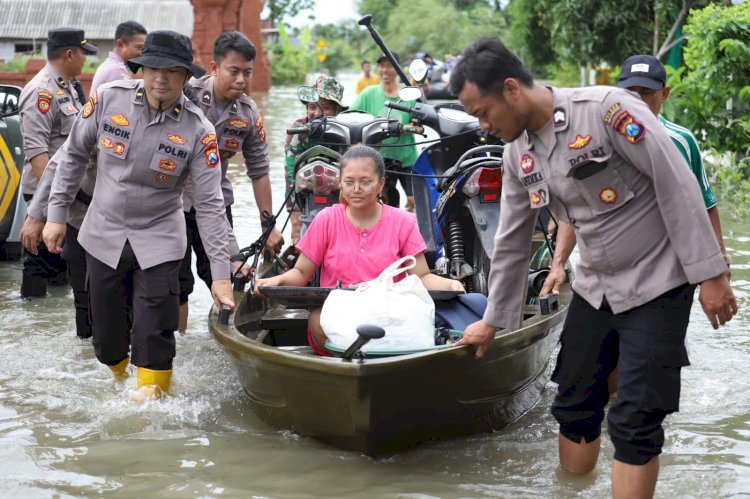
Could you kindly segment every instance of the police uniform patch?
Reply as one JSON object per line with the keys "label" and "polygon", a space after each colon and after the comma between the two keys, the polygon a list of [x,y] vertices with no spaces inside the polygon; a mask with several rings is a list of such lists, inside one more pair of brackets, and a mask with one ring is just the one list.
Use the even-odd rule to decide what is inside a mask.
{"label": "police uniform patch", "polygon": [[238,140],[233,138],[229,138],[225,140],[224,144],[224,148],[229,149],[238,149],[240,144]]}
{"label": "police uniform patch", "polygon": [[95,107],[95,103],[93,95],[86,103],[83,107],[82,110],[82,116],[84,119],[87,118],[92,115]]}
{"label": "police uniform patch", "polygon": [[217,143],[214,141],[206,146],[205,157],[206,155],[206,162],[209,167],[214,168],[219,164],[220,160],[219,152]]}
{"label": "police uniform patch", "polygon": [[43,90],[38,90],[38,96],[37,105],[38,109],[41,113],[46,114],[49,110],[51,105],[51,101],[53,97],[51,93]]}
{"label": "police uniform patch", "polygon": [[177,165],[172,159],[162,159],[159,163],[159,168],[168,171],[172,172],[176,171]]}
{"label": "police uniform patch", "polygon": [[177,134],[167,134],[167,137],[169,141],[179,145],[183,145],[187,143],[187,140]]}
{"label": "police uniform patch", "polygon": [[100,144],[105,148],[110,149],[114,147],[114,145],[112,141],[107,137],[105,137],[100,140]]}
{"label": "police uniform patch", "polygon": [[639,142],[645,136],[646,130],[644,126],[633,118],[627,111],[623,111],[617,116],[612,125],[615,130],[626,138],[629,142],[634,144]]}
{"label": "police uniform patch", "polygon": [[212,142],[216,142],[216,135],[213,133],[209,133],[202,138],[200,142],[204,145],[208,145]]}
{"label": "police uniform patch", "polygon": [[61,96],[65,94],[64,90],[60,89],[59,89],[56,91],[56,95]]}
{"label": "police uniform patch", "polygon": [[588,135],[583,136],[579,134],[576,134],[575,140],[568,144],[568,148],[578,150],[576,149],[581,149],[587,145],[588,145],[591,140],[592,136]]}
{"label": "police uniform patch", "polygon": [[538,189],[531,191],[530,189],[529,194],[530,204],[531,208],[539,208],[548,205],[549,199],[548,189],[546,185],[542,185]]}
{"label": "police uniform patch", "polygon": [[220,157],[222,160],[226,160],[234,156],[235,154],[233,151],[223,150],[220,153]]}
{"label": "police uniform patch", "polygon": [[612,188],[608,187],[601,190],[599,194],[599,198],[602,203],[609,204],[616,202],[618,195],[616,190]]}
{"label": "police uniform patch", "polygon": [[621,108],[621,107],[620,103],[615,103],[610,107],[605,115],[604,119],[605,123],[609,124],[612,120],[615,115]]}
{"label": "police uniform patch", "polygon": [[564,108],[558,107],[553,110],[553,118],[554,126],[557,127],[564,126],[567,122],[567,116],[566,112]]}
{"label": "police uniform patch", "polygon": [[248,128],[249,124],[247,121],[237,118],[228,121],[229,125],[233,126],[233,127],[241,129]]}
{"label": "police uniform patch", "polygon": [[534,158],[527,154],[524,154],[521,158],[521,163],[520,163],[523,173],[527,174],[531,172],[534,168]]}
{"label": "police uniform patch", "polygon": [[121,142],[119,142],[114,145],[113,152],[116,154],[120,155],[124,154],[125,150],[125,145]]}
{"label": "police uniform patch", "polygon": [[266,133],[264,128],[264,124],[263,120],[262,115],[259,114],[255,124],[257,131],[259,140],[263,141],[261,142],[266,142]]}
{"label": "police uniform patch", "polygon": [[169,180],[170,176],[168,174],[159,172],[160,173],[156,173],[155,178],[156,183],[160,184],[164,184],[165,183]]}
{"label": "police uniform patch", "polygon": [[127,117],[122,114],[115,114],[110,117],[110,120],[115,124],[121,126],[129,126],[129,121]]}

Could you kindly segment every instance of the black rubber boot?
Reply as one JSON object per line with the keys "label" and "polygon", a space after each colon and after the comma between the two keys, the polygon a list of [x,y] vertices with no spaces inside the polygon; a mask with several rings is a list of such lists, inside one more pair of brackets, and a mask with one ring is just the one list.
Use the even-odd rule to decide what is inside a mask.
{"label": "black rubber boot", "polygon": [[21,291],[21,295],[23,298],[42,297],[46,297],[47,287],[47,279],[43,277],[38,277],[26,275],[24,274],[22,278]]}

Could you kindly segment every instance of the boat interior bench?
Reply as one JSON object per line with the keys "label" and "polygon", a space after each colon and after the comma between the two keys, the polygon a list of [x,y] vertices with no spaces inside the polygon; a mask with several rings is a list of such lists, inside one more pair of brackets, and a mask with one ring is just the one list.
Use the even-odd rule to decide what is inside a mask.
{"label": "boat interior bench", "polygon": [[257,341],[273,346],[284,346],[307,345],[307,327],[309,311],[305,309],[270,309],[260,318],[260,326],[263,330],[258,336]]}

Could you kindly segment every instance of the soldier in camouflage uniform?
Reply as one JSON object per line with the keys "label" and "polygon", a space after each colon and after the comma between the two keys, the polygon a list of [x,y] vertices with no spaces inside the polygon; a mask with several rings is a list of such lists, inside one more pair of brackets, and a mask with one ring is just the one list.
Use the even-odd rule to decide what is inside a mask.
{"label": "soldier in camouflage uniform", "polygon": [[[306,103],[307,116],[293,122],[290,128],[294,128],[305,125],[313,118],[320,115],[333,116],[348,109],[342,102],[344,86],[333,77],[322,75],[317,78],[314,86],[320,97],[317,103]],[[285,143],[285,160],[287,195],[294,186],[294,164],[296,156],[310,148],[313,144],[308,139],[306,135],[296,134],[288,134]],[[298,206],[294,206],[293,198],[287,202],[287,208],[291,212],[292,228],[291,236],[293,246],[300,240],[301,223],[299,219],[301,212]]]}

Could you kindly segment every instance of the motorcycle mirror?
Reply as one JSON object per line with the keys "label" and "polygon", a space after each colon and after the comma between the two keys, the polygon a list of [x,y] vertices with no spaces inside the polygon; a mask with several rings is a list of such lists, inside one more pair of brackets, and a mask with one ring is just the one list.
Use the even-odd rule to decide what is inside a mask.
{"label": "motorcycle mirror", "polygon": [[299,100],[305,103],[311,103],[318,102],[320,96],[316,88],[309,86],[302,86],[298,88],[297,93]]}
{"label": "motorcycle mirror", "polygon": [[420,58],[416,58],[410,65],[408,70],[409,74],[415,81],[420,82],[424,80],[427,74],[428,70],[426,63]]}
{"label": "motorcycle mirror", "polygon": [[422,95],[421,90],[417,87],[410,86],[408,87],[404,87],[400,89],[399,94],[399,98],[403,101],[408,101],[406,102],[414,101],[418,100]]}

